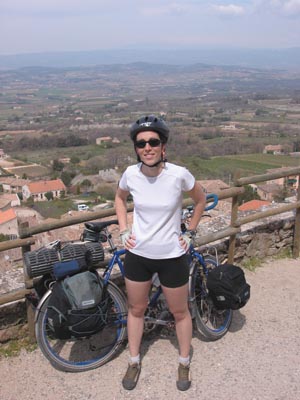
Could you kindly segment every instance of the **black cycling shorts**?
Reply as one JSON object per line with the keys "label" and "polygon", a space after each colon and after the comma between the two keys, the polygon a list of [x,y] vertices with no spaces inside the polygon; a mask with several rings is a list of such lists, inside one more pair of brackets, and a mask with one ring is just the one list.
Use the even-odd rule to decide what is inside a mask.
{"label": "black cycling shorts", "polygon": [[125,257],[124,263],[125,277],[130,280],[138,282],[145,282],[151,280],[154,273],[158,272],[159,279],[162,285],[171,288],[181,287],[187,283],[189,278],[189,267],[187,255],[183,255],[179,257],[167,259],[151,259],[140,256],[127,251]]}

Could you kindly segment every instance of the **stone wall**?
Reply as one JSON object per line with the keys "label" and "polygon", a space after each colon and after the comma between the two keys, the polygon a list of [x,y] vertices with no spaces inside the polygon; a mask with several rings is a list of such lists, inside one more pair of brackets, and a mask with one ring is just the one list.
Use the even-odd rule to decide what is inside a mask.
{"label": "stone wall", "polygon": [[[236,242],[234,260],[235,263],[241,265],[245,264],[252,259],[263,260],[268,257],[274,257],[284,253],[287,254],[292,248],[295,222],[293,213],[289,212],[281,215],[271,217],[242,226],[242,230],[240,234],[237,235]],[[229,244],[229,239],[224,239],[209,245],[210,246],[216,246],[220,263],[227,259]],[[206,230],[211,231],[213,230],[205,228]],[[213,221],[208,224],[213,224]]]}

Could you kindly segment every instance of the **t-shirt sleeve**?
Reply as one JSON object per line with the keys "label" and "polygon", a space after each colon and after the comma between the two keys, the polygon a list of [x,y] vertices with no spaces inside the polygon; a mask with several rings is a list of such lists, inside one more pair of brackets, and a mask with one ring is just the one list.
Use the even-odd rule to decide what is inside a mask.
{"label": "t-shirt sleeve", "polygon": [[195,184],[195,177],[190,173],[188,169],[184,168],[183,167],[182,182],[182,190],[184,191],[188,191],[192,190]]}
{"label": "t-shirt sleeve", "polygon": [[127,182],[127,169],[122,175],[118,185],[120,189],[124,190],[125,191],[129,191],[128,185]]}

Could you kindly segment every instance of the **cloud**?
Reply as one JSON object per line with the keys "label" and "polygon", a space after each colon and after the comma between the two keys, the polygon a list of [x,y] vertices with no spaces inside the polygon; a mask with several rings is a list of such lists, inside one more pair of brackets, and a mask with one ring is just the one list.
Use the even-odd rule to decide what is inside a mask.
{"label": "cloud", "polygon": [[283,4],[282,5],[283,12],[290,16],[293,16],[300,15],[300,0],[290,0],[288,1],[282,1]]}
{"label": "cloud", "polygon": [[177,3],[170,3],[170,4],[153,7],[143,7],[141,11],[144,16],[165,16],[169,15],[172,16],[176,16],[184,14],[187,12],[187,7],[184,5]]}
{"label": "cloud", "polygon": [[284,17],[295,17],[300,16],[300,0],[267,0],[269,1],[261,0],[257,0],[253,2],[256,7],[256,10],[264,9],[265,11],[275,13]]}
{"label": "cloud", "polygon": [[245,12],[245,10],[243,6],[233,4],[223,5],[216,5],[216,4],[212,6],[215,11],[219,14],[227,16],[239,16],[244,14]]}
{"label": "cloud", "polygon": [[[6,2],[1,2],[0,9],[1,14],[6,14],[20,16],[44,16],[51,15],[49,16],[67,15],[71,16],[76,15],[92,15],[96,12],[98,13],[113,9],[117,9],[123,5],[123,0],[114,0],[113,7],[110,0],[84,0],[86,1],[78,0],[25,0],[11,0]],[[135,2],[134,0],[128,0],[129,6],[130,8],[130,3]]]}

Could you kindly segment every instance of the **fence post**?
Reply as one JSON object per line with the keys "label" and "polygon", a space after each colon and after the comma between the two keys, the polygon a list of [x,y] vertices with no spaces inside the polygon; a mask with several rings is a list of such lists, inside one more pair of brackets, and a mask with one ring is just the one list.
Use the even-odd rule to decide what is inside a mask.
{"label": "fence post", "polygon": [[[295,213],[295,223],[294,230],[293,249],[292,254],[294,258],[298,258],[299,257],[300,243],[300,208],[296,208]],[[298,175],[297,182],[298,185],[297,190],[297,201],[299,201],[300,199],[300,175]]]}
{"label": "fence post", "polygon": [[[29,336],[30,340],[35,341],[35,333],[34,324],[35,316],[35,312],[32,305],[29,300],[25,297],[25,302],[27,315],[28,331]],[[24,222],[18,225],[19,232],[19,237],[24,237],[23,234],[24,230],[29,227],[29,223],[28,222]],[[23,245],[22,248],[22,257],[26,251],[27,252],[31,250],[31,246],[29,245]],[[26,277],[24,266],[23,267],[23,271],[25,287],[26,289],[26,287],[27,275]]]}
{"label": "fence post", "polygon": [[[232,228],[236,227],[236,222],[238,218],[238,195],[236,195],[232,197],[231,222],[231,224],[230,224]],[[236,241],[236,234],[232,234],[229,238],[228,259],[229,264],[234,262],[235,247]],[[237,171],[234,176],[234,186],[238,186],[237,184],[237,180],[240,176],[240,172],[238,171]]]}

